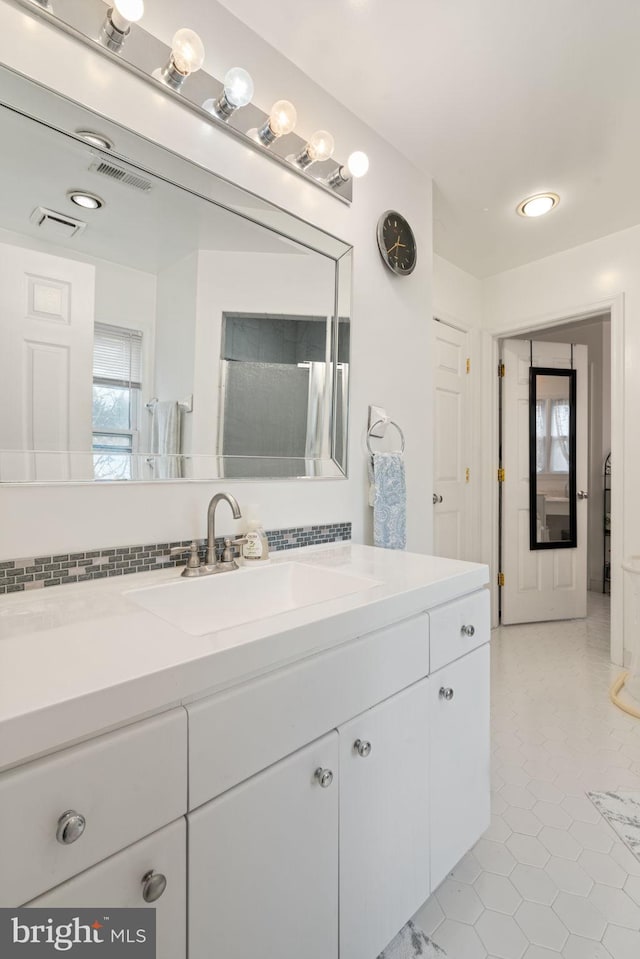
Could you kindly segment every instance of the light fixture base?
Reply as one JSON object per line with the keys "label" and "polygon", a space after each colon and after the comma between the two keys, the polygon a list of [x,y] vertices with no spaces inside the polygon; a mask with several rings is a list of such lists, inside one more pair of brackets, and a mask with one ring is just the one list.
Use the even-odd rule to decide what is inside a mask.
{"label": "light fixture base", "polygon": [[173,57],[170,57],[167,63],[159,72],[158,77],[167,87],[176,92],[180,92],[184,83],[187,78],[187,74],[180,72],[176,67]]}
{"label": "light fixture base", "polygon": [[342,166],[338,166],[324,181],[329,187],[334,188],[347,184],[351,182],[351,178],[346,167]]}
{"label": "light fixture base", "polygon": [[209,111],[225,122],[229,120],[231,116],[235,113],[238,107],[230,102],[227,97],[224,91],[217,100],[205,101],[207,104],[211,102],[211,107]]}
{"label": "light fixture base", "polygon": [[302,170],[307,169],[314,162],[314,158],[310,154],[308,144],[304,149],[297,154],[292,156],[292,162]]}
{"label": "light fixture base", "polygon": [[125,31],[119,30],[114,24],[111,17],[112,10],[108,10],[100,32],[100,42],[108,49],[114,52],[119,52],[130,33],[130,27]]}
{"label": "light fixture base", "polygon": [[270,120],[269,117],[264,125],[257,129],[257,139],[262,145],[268,148],[279,138],[273,131],[270,124]]}
{"label": "light fixture base", "polygon": [[223,95],[224,83],[201,69],[187,77],[171,66],[171,48],[135,22],[131,23],[125,42],[119,43],[118,33],[108,31],[101,36],[106,12],[113,4],[101,0],[55,0],[54,5],[42,0],[3,0],[26,11],[31,17],[63,31],[119,65],[170,97],[179,97],[181,104],[196,114],[200,120],[209,123],[273,162],[344,203],[351,203],[353,187],[351,178],[334,179],[335,161],[316,161],[306,169],[288,159],[291,154],[297,156],[306,147],[306,141],[295,132],[277,138],[269,126],[269,114],[251,102],[241,109],[241,119],[233,122],[216,111],[212,112],[203,106],[208,99],[218,102]]}

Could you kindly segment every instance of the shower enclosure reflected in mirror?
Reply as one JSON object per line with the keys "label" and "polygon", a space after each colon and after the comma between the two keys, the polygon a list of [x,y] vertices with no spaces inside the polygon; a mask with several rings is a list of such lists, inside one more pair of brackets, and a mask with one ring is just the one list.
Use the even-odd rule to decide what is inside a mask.
{"label": "shower enclosure reflected in mirror", "polygon": [[[0,212],[0,482],[132,481],[233,478],[340,477],[346,476],[351,270],[351,246],[198,166],[0,67],[0,126],[3,197]],[[107,150],[82,138],[83,131],[99,131],[113,145]]]}
{"label": "shower enclosure reflected in mirror", "polygon": [[576,370],[532,367],[530,371],[529,410],[530,550],[565,548],[577,547],[576,494]]}

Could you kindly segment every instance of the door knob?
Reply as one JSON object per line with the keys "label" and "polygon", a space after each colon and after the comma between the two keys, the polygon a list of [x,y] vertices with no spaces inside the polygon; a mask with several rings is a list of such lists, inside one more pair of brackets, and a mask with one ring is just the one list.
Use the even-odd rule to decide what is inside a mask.
{"label": "door knob", "polygon": [[433,504],[435,505],[443,502],[443,498],[442,495],[439,495],[435,493],[433,493]]}
{"label": "door knob", "polygon": [[154,902],[161,897],[165,890],[167,885],[166,877],[162,874],[157,874],[151,869],[142,877],[143,893],[143,899],[149,903]]}
{"label": "door knob", "polygon": [[333,780],[333,775],[332,771],[328,769],[324,769],[320,767],[316,770],[314,775],[316,780],[322,788],[328,788],[331,784]]}
{"label": "door knob", "polygon": [[588,499],[588,491],[580,490],[577,493],[577,497],[580,499]]}
{"label": "door knob", "polygon": [[372,747],[370,742],[357,739],[354,744],[354,748],[360,757],[366,758],[370,755]]}

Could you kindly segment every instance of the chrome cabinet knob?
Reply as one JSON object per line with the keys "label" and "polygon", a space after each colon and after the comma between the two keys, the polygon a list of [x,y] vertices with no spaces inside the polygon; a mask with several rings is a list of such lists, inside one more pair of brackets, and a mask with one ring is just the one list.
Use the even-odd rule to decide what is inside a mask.
{"label": "chrome cabinet knob", "polygon": [[315,772],[315,778],[322,788],[327,788],[333,783],[333,774],[331,770],[319,767]]}
{"label": "chrome cabinet knob", "polygon": [[439,691],[439,697],[444,700],[449,701],[453,699],[454,695],[454,690],[451,688],[441,687]]}
{"label": "chrome cabinet knob", "polygon": [[85,817],[73,810],[68,810],[61,815],[57,824],[56,838],[59,843],[67,845],[73,843],[82,836],[86,826],[86,822]]}
{"label": "chrome cabinet knob", "polygon": [[372,747],[370,742],[358,739],[354,743],[354,748],[360,757],[366,758],[370,755]]}
{"label": "chrome cabinet knob", "polygon": [[143,895],[143,899],[149,903],[154,902],[161,897],[165,890],[167,885],[167,878],[162,874],[150,870],[142,877]]}
{"label": "chrome cabinet knob", "polygon": [[475,627],[472,625],[463,625],[461,628],[461,632],[464,636],[471,637],[475,636]]}
{"label": "chrome cabinet knob", "polygon": [[577,493],[577,497],[580,499],[588,499],[588,492],[583,490],[579,490]]}

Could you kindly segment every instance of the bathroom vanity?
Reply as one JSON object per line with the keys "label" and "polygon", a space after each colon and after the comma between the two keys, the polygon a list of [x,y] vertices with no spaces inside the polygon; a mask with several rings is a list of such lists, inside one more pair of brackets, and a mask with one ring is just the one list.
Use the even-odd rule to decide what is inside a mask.
{"label": "bathroom vanity", "polygon": [[[195,595],[207,582],[179,580],[175,569],[65,587],[3,598],[0,639],[0,821],[3,825],[0,906],[151,906],[157,909],[158,959],[243,959],[256,954],[287,959],[374,959],[489,825],[489,600],[486,566],[351,545],[291,551],[261,570],[240,570],[218,576],[210,594]],[[216,628],[215,603],[235,583],[244,599],[228,609],[225,629]],[[260,607],[273,593],[256,578],[268,574],[277,586],[279,607],[262,616]],[[194,604],[201,619],[179,620]]]}

